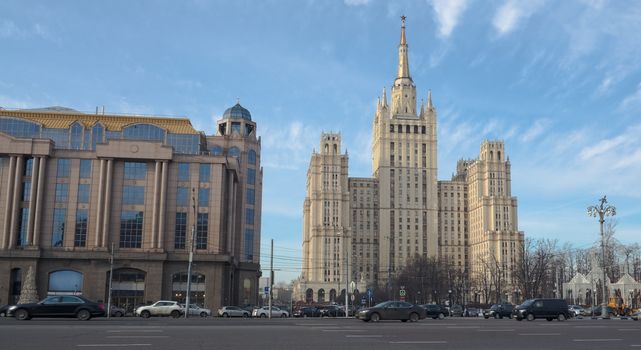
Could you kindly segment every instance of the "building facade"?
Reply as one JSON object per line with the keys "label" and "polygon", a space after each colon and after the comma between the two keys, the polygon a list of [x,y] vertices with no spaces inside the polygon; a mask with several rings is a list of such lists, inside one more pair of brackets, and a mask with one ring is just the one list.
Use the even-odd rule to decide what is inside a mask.
{"label": "building facade", "polygon": [[132,310],[134,306],[162,299],[182,300],[186,299],[188,257],[190,249],[194,250],[191,301],[211,308],[231,304],[256,304],[259,271],[262,174],[260,163],[260,140],[249,112],[238,104],[226,110],[218,122],[216,135],[207,135],[194,129],[188,119],[82,113],[61,107],[32,110],[0,110],[0,297],[0,303],[16,303],[28,268],[35,272],[38,295],[77,293],[95,300],[107,301],[111,279],[113,304]]}
{"label": "building facade", "polygon": [[[390,102],[385,88],[377,103],[373,123],[372,148],[372,178],[348,178],[348,154],[341,154],[339,134],[321,134],[321,152],[312,154],[308,173],[307,194],[304,205],[303,246],[303,271],[295,286],[296,298],[310,302],[334,301],[333,296],[352,290],[345,281],[353,281],[359,292],[374,286],[383,286],[415,256],[436,257],[459,269],[464,278],[471,279],[484,272],[483,265],[492,260],[504,268],[506,282],[510,280],[509,269],[516,263],[518,247],[524,234],[517,229],[517,199],[511,196],[510,164],[506,158],[503,141],[484,141],[478,159],[458,161],[456,174],[448,181],[437,181],[437,110],[433,104],[431,90],[427,94],[427,103],[417,109],[416,88],[410,74],[408,58],[408,47],[403,16],[398,56],[397,75],[392,85]],[[334,178],[334,172],[339,177],[340,189],[328,187],[322,179]],[[327,140],[339,141],[329,145],[330,153],[325,153]]]}

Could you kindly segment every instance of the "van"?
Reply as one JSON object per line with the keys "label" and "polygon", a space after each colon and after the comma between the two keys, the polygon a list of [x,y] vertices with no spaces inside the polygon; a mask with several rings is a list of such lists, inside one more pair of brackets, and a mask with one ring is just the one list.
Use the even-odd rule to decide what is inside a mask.
{"label": "van", "polygon": [[529,321],[539,318],[544,318],[548,321],[552,321],[553,319],[557,319],[560,321],[564,321],[571,316],[570,315],[567,302],[562,299],[529,299],[514,309],[513,314],[514,318],[519,321],[526,319]]}

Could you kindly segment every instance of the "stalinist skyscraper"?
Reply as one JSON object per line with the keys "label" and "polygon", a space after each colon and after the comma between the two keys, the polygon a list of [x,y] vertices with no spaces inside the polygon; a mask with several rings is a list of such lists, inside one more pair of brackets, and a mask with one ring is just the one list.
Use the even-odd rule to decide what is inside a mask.
{"label": "stalinist skyscraper", "polygon": [[431,90],[424,92],[428,103],[421,102],[418,111],[416,87],[410,73],[405,22],[403,15],[398,50],[398,65],[389,100],[385,88],[377,102],[372,131],[372,178],[348,178],[348,154],[341,151],[341,135],[337,133],[322,133],[319,152],[312,153],[307,178],[307,191],[303,213],[303,271],[295,286],[297,298],[311,302],[335,301],[351,285],[362,292],[367,288],[377,285],[382,287],[412,259],[419,256],[439,259],[458,269],[468,278],[486,272],[482,267],[492,261],[497,263],[506,282],[511,280],[510,272],[518,258],[516,252],[524,237],[517,227],[517,201],[511,194],[510,164],[502,141],[483,141],[478,159],[458,161],[456,174],[448,181],[437,181],[437,110],[433,104]]}

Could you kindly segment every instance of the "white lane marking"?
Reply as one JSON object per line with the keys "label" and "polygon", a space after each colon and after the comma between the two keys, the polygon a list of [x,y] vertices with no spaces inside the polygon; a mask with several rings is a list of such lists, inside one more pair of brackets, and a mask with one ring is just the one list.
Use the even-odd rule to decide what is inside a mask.
{"label": "white lane marking", "polygon": [[449,326],[446,328],[451,329],[477,329],[481,327],[479,326]]}
{"label": "white lane marking", "polygon": [[513,329],[479,329],[476,331],[481,332],[510,332],[515,330]]}
{"label": "white lane marking", "polygon": [[520,336],[556,336],[561,335],[560,333],[519,333]]}
{"label": "white lane marking", "polygon": [[153,344],[124,344],[120,343],[118,344],[80,344],[75,346],[78,347],[126,347],[145,346],[150,346]]}
{"label": "white lane marking", "polygon": [[594,339],[573,339],[574,342],[601,342],[616,341],[620,341],[623,339],[617,338],[598,338]]}
{"label": "white lane marking", "polygon": [[137,329],[135,330],[107,330],[107,333],[124,333],[128,332],[147,333],[161,333],[165,331],[159,329],[157,330],[143,330]]}
{"label": "white lane marking", "polygon": [[345,335],[345,337],[350,338],[380,338],[384,336],[380,335]]}
{"label": "white lane marking", "polygon": [[608,326],[575,326],[575,328],[605,328]]}
{"label": "white lane marking", "polygon": [[393,344],[445,344],[448,342],[446,341],[440,340],[438,341],[391,341],[388,343]]}
{"label": "white lane marking", "polygon": [[630,347],[641,347],[641,344],[631,344]]}
{"label": "white lane marking", "polygon": [[323,326],[338,326],[338,324],[324,324],[318,323],[320,324],[310,323],[297,323],[294,325],[301,326],[308,326],[312,327]]}
{"label": "white lane marking", "polygon": [[366,330],[352,329],[324,329],[321,331],[326,332],[366,332]]}
{"label": "white lane marking", "polygon": [[621,329],[617,329],[620,331],[639,331],[639,328],[623,328]]}
{"label": "white lane marking", "polygon": [[108,336],[105,338],[167,338],[170,336],[166,336],[148,335],[115,335],[113,336]]}

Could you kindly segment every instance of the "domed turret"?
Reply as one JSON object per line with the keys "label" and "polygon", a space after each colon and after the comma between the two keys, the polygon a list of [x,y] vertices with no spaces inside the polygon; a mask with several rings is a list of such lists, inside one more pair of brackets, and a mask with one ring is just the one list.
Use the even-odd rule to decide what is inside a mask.
{"label": "domed turret", "polygon": [[223,114],[223,119],[244,119],[250,121],[251,121],[251,115],[249,111],[245,108],[240,105],[240,103],[238,103],[232,107],[228,108]]}

